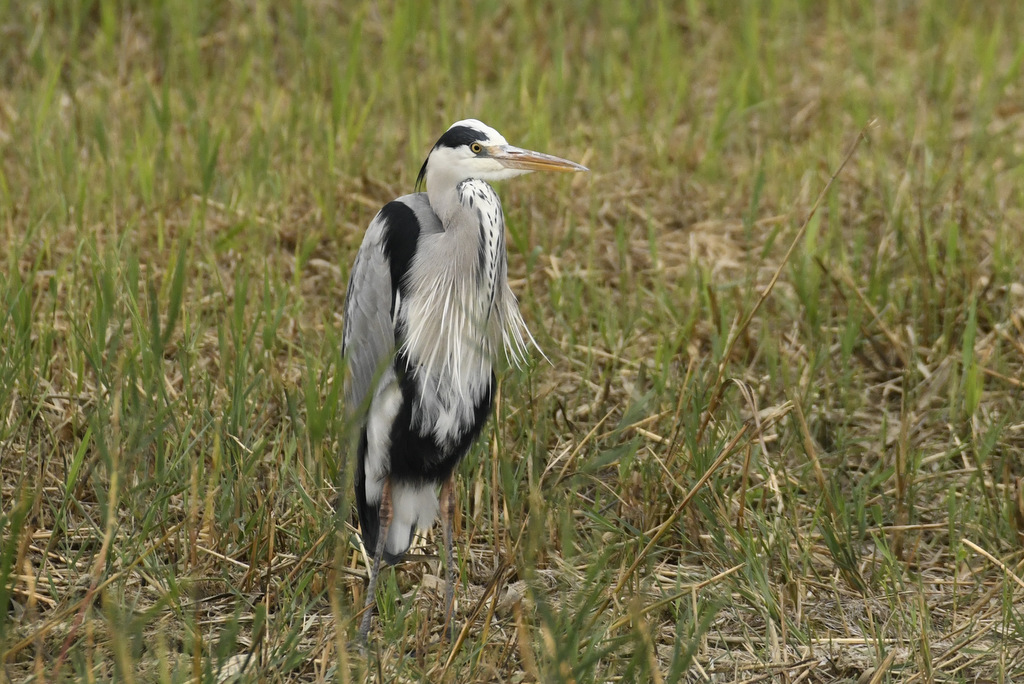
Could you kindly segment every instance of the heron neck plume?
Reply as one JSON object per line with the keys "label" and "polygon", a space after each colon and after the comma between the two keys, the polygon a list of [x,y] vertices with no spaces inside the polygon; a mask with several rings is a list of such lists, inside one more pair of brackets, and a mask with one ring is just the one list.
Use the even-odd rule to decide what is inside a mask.
{"label": "heron neck plume", "polygon": [[498,197],[491,187],[479,179],[461,181],[444,193],[428,186],[428,200],[443,224],[444,231],[425,238],[410,271],[415,298],[407,303],[409,314],[405,347],[419,367],[419,372],[460,393],[467,390],[471,393],[489,383],[491,368],[502,347],[509,362],[520,365],[525,356],[527,340],[536,345],[520,314],[515,296],[508,287],[503,215]]}

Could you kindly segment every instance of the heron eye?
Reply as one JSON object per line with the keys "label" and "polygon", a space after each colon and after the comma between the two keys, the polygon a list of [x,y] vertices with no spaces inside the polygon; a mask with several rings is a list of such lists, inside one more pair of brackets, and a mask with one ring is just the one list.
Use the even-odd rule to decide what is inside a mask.
{"label": "heron eye", "polygon": [[470,147],[471,151],[475,154],[480,154],[483,150],[482,145],[479,143],[473,142]]}

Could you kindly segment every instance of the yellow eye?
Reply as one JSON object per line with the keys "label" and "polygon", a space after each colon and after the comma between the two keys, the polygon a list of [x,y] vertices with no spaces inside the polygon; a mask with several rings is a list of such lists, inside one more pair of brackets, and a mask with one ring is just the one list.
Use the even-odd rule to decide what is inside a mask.
{"label": "yellow eye", "polygon": [[483,150],[482,145],[478,143],[473,142],[470,147],[471,151],[475,154],[480,154]]}

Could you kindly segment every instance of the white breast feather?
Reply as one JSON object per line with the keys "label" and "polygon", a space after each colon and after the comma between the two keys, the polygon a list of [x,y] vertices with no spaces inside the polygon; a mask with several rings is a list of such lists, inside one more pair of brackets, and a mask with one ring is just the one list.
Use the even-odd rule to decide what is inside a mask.
{"label": "white breast feather", "polygon": [[[473,195],[473,207],[464,199],[462,213],[449,219],[445,232],[422,236],[409,271],[410,285],[401,313],[407,334],[402,348],[415,367],[414,371],[424,391],[414,415],[440,439],[456,437],[471,424],[477,402],[489,387],[492,369],[500,347],[510,362],[520,367],[525,360],[527,341],[537,346],[520,314],[516,298],[507,285],[504,249],[504,224],[499,202],[491,187],[481,181],[467,181],[459,187],[463,198]],[[492,276],[488,283],[478,274],[481,246],[486,248],[484,272]],[[480,246],[480,234],[490,237],[491,245]]]}

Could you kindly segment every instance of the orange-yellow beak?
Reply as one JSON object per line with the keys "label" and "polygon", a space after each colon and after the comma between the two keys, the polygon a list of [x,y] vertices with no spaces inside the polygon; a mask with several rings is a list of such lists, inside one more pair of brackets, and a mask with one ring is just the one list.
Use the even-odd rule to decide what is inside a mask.
{"label": "orange-yellow beak", "polygon": [[496,145],[486,149],[489,156],[497,161],[507,168],[535,171],[577,172],[590,170],[587,167],[565,159],[542,153],[523,149],[509,145]]}

